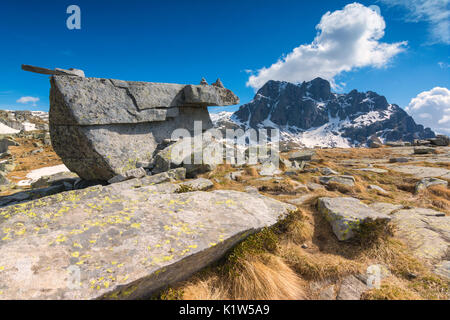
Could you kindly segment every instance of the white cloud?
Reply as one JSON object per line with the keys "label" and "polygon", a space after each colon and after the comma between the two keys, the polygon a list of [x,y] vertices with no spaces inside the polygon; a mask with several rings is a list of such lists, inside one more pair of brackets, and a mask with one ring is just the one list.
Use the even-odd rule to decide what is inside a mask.
{"label": "white cloud", "polygon": [[293,82],[310,81],[318,76],[331,81],[334,85],[334,77],[343,72],[357,68],[370,66],[379,68],[385,66],[393,56],[404,50],[407,42],[401,42],[390,44],[378,41],[384,36],[384,31],[386,26],[383,17],[374,10],[357,3],[353,3],[346,6],[341,10],[326,13],[316,27],[318,31],[317,35],[311,44],[300,45],[290,53],[268,68],[259,69],[256,75],[251,75],[246,85],[258,89],[269,80],[283,80]]}
{"label": "white cloud", "polygon": [[36,97],[27,96],[23,96],[15,102],[23,104],[32,103],[32,106],[36,106],[36,104],[40,99]]}
{"label": "white cloud", "polygon": [[450,134],[450,89],[440,87],[436,87],[431,90],[420,93],[417,97],[413,98],[410,103],[405,109],[418,123],[431,128],[437,133]]}
{"label": "white cloud", "polygon": [[407,16],[405,17],[407,21],[413,22],[424,21],[428,22],[430,26],[431,43],[439,43],[450,44],[450,0],[378,0],[388,5],[404,7],[408,12]]}

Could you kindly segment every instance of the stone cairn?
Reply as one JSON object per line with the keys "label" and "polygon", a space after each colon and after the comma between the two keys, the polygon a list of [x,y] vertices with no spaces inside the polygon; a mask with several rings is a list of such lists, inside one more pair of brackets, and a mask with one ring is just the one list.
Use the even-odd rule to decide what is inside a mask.
{"label": "stone cairn", "polygon": [[85,180],[98,180],[107,181],[118,176],[126,176],[127,172],[142,166],[141,163],[151,164],[156,152],[161,149],[176,129],[187,129],[193,136],[194,128],[194,121],[201,121],[203,131],[213,127],[207,106],[226,106],[238,104],[240,99],[231,91],[225,88],[219,78],[213,85],[208,85],[205,79],[198,85],[189,85],[130,81],[96,78],[86,78],[82,70],[72,69],[67,70],[59,69],[52,70],[38,67],[23,65],[22,70],[43,74],[51,75],[50,106],[49,118],[51,139],[54,150],[59,155],[66,166]]}

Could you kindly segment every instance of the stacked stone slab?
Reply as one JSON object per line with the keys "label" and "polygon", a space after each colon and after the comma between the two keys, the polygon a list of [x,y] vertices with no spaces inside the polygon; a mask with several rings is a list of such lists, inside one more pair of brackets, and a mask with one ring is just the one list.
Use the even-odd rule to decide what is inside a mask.
{"label": "stacked stone slab", "polygon": [[173,131],[180,128],[188,130],[193,135],[195,121],[201,121],[203,131],[213,127],[207,108],[209,106],[225,106],[239,104],[239,99],[231,91],[220,86],[171,84],[127,81],[62,75],[53,75],[51,79],[50,104],[50,130],[53,147],[68,168],[85,180],[108,180],[115,176],[135,168],[137,163],[151,161],[158,147],[166,139],[171,138]]}

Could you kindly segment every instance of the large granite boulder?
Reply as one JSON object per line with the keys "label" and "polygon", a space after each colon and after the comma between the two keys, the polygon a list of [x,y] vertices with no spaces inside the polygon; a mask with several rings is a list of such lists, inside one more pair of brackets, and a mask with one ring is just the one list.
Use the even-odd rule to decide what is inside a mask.
{"label": "large granite boulder", "polygon": [[[223,256],[229,249],[249,235],[266,226],[273,225],[290,210],[295,210],[293,206],[256,194],[233,191],[191,192],[176,193],[185,182],[181,184],[166,183],[154,185],[145,184],[148,178],[136,179],[107,186],[99,186],[63,193],[0,209],[0,299],[128,299],[147,298],[166,286],[183,280]],[[192,184],[204,183],[203,179]]]}
{"label": "large granite boulder", "polygon": [[50,130],[53,147],[68,168],[85,180],[108,180],[115,176],[125,174],[128,170],[136,168],[136,163],[150,161],[158,147],[165,139],[171,138],[173,131],[177,129],[186,129],[192,136],[194,132],[194,122],[199,121],[202,130],[213,128],[206,106],[224,106],[238,104],[239,100],[230,90],[216,86],[171,84],[139,82],[57,75],[51,77],[50,106]]}

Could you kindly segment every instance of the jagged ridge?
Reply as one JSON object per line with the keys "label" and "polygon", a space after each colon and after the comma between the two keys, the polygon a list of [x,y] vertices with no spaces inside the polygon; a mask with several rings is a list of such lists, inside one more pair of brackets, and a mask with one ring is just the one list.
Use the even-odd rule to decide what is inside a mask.
{"label": "jagged ridge", "polygon": [[354,90],[347,94],[341,94],[333,93],[329,82],[319,77],[311,81],[300,84],[270,80],[257,93],[251,102],[242,106],[234,114],[228,113],[222,113],[212,117],[218,127],[237,125],[245,129],[252,128],[279,128],[283,140],[292,140],[300,143],[308,147],[320,146],[329,147],[348,147],[365,145],[369,137],[376,135],[383,141],[411,141],[418,139],[433,138],[435,135],[433,131],[418,124],[402,109],[397,105],[388,103],[385,97],[371,91],[364,93]]}

